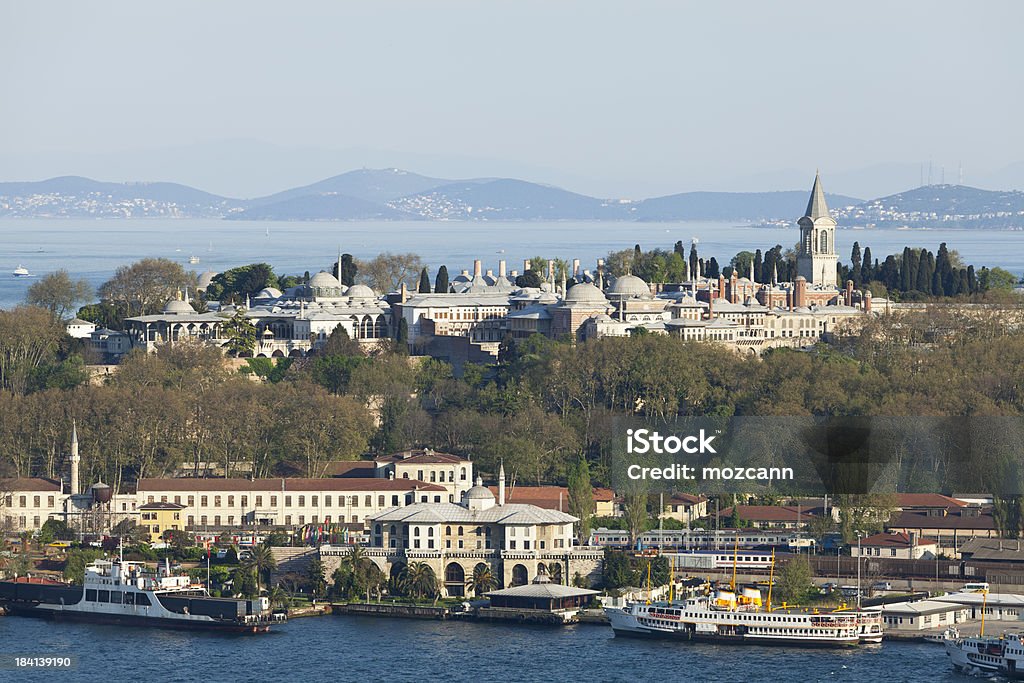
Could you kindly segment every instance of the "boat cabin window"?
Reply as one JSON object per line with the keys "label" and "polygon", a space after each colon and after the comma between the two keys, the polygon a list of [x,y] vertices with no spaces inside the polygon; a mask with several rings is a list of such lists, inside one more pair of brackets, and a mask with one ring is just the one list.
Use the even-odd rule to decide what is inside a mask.
{"label": "boat cabin window", "polygon": [[110,601],[110,590],[98,590],[97,601],[100,602],[106,603]]}
{"label": "boat cabin window", "polygon": [[110,591],[110,602],[114,604],[121,604],[123,600],[122,599],[124,594],[119,591]]}
{"label": "boat cabin window", "polygon": [[86,601],[95,602],[96,600],[96,595],[97,591],[94,589],[86,589],[86,593],[85,597]]}
{"label": "boat cabin window", "polygon": [[136,600],[135,604],[139,606],[150,606],[151,604],[149,597],[143,593],[136,593],[135,596]]}
{"label": "boat cabin window", "polygon": [[135,592],[125,592],[123,595],[124,600],[124,604],[129,605],[135,605]]}

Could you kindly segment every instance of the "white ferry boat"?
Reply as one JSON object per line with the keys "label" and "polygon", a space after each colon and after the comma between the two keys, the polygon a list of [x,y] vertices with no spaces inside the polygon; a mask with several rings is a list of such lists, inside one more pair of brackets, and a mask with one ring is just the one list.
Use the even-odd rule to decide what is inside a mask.
{"label": "white ferry boat", "polygon": [[[759,589],[746,587],[737,598],[736,591],[720,589],[713,596],[690,597],[678,602],[634,602],[621,609],[605,608],[615,636],[668,638],[690,641],[711,641],[750,644],[774,644],[795,646],[840,647],[855,646],[862,642],[875,642],[861,639],[861,612],[811,612],[783,607],[775,610],[762,609]],[[879,618],[878,627],[880,638],[881,622]]]}
{"label": "white ferry boat", "polygon": [[882,610],[879,606],[878,608],[864,608],[852,613],[857,616],[858,624],[858,632],[860,643],[878,644],[882,642],[883,638],[883,623]]}
{"label": "white ferry boat", "polygon": [[20,264],[18,266],[11,274],[15,277],[32,277],[32,276],[28,269],[27,269]]}
{"label": "white ferry boat", "polygon": [[1019,634],[1006,634],[1000,637],[981,636],[945,640],[944,644],[954,669],[960,673],[973,674],[996,674],[1017,680],[1024,680],[1024,647]]}
{"label": "white ferry boat", "polygon": [[0,582],[0,602],[11,614],[102,623],[255,633],[268,631],[272,624],[286,622],[286,616],[271,613],[268,598],[244,599],[211,597],[203,587],[192,585],[189,576],[173,575],[167,566],[152,570],[144,563],[98,560],[86,567],[83,585],[36,581],[21,579]]}

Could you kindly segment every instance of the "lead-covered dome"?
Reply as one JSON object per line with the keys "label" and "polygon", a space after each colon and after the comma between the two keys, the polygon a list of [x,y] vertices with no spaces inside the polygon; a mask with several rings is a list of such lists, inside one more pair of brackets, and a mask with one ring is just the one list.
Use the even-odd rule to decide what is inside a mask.
{"label": "lead-covered dome", "polygon": [[621,276],[615,280],[610,290],[610,294],[625,298],[651,298],[651,293],[650,288],[645,281],[637,276],[630,274],[626,274]]}
{"label": "lead-covered dome", "polygon": [[595,285],[588,283],[579,283],[570,288],[565,297],[566,303],[581,303],[606,304],[607,300],[603,293]]}

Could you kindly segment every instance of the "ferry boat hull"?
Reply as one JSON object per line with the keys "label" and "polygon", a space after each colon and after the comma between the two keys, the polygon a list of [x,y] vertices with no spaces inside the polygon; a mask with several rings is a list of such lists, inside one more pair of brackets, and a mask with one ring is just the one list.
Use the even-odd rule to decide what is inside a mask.
{"label": "ferry boat hull", "polygon": [[171,617],[156,617],[133,614],[112,614],[71,610],[47,609],[36,606],[12,604],[8,603],[7,608],[7,615],[46,619],[50,620],[124,626],[140,626],[179,630],[194,630],[244,634],[269,632],[270,624],[233,624],[211,621],[187,620]]}
{"label": "ferry boat hull", "polygon": [[720,626],[709,628],[697,623],[681,623],[678,628],[665,629],[642,625],[635,616],[624,610],[608,608],[606,614],[616,637],[672,640],[687,642],[708,642],[722,644],[756,645],[819,648],[845,648],[857,646],[860,642],[859,636],[854,633],[844,637],[831,637],[823,638],[805,637],[795,638],[782,635],[754,634],[747,628],[741,625],[724,629]]}

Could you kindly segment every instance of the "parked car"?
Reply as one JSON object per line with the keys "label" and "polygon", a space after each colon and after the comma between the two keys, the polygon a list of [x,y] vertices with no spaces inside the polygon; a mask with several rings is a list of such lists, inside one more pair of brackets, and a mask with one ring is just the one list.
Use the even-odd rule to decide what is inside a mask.
{"label": "parked car", "polygon": [[892,590],[892,586],[890,582],[880,581],[882,582],[877,582],[872,585],[872,590],[888,591]]}

